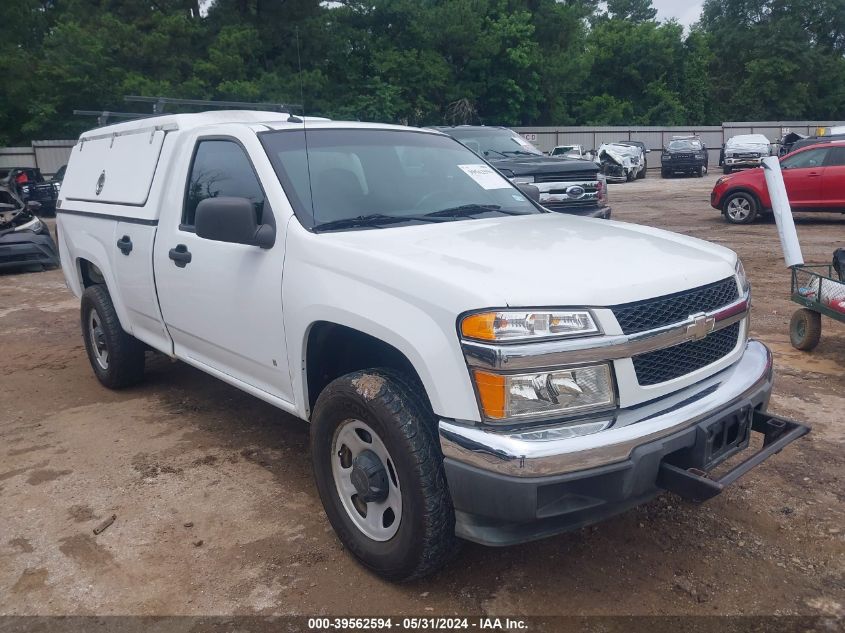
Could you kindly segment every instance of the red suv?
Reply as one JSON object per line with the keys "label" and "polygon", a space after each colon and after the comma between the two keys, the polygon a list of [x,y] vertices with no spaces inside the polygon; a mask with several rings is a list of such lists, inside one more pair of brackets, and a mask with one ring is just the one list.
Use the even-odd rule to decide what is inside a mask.
{"label": "red suv", "polygon": [[[839,141],[805,147],[789,154],[780,159],[789,200],[794,211],[824,211],[845,213],[845,141]],[[771,211],[771,202],[762,168],[755,168],[719,178],[711,194],[711,206],[722,211],[727,222],[735,224],[749,224],[761,213]]]}

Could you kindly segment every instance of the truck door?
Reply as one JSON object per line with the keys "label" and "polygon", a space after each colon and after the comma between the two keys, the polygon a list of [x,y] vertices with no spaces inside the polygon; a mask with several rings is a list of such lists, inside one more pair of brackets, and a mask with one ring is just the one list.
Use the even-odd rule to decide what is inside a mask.
{"label": "truck door", "polygon": [[824,165],[829,148],[818,148],[799,152],[783,160],[781,164],[789,201],[794,208],[815,208],[824,206],[821,200],[822,179],[825,169]]}
{"label": "truck door", "polygon": [[822,199],[827,208],[845,209],[845,147],[841,146],[832,147],[828,155],[823,177],[822,180]]}
{"label": "truck door", "polygon": [[[274,213],[258,173],[264,173],[265,182],[280,193],[278,181],[270,183],[271,165],[254,134],[247,133],[242,137],[199,137],[194,142],[190,164],[180,163],[167,203],[181,207],[162,210],[154,251],[155,276],[163,318],[173,340],[175,354],[193,364],[222,374],[287,402],[293,402],[282,316],[282,279],[285,243],[284,234],[287,217]],[[276,240],[272,248],[264,249],[254,246],[208,240],[197,236],[194,229],[195,208],[203,199],[216,196],[243,197],[253,202],[260,223],[276,223]],[[255,163],[245,147],[250,147]]]}

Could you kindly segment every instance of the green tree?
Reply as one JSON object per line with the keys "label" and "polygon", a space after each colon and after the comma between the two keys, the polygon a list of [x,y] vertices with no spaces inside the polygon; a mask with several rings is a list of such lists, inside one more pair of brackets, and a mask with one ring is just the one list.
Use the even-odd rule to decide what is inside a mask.
{"label": "green tree", "polygon": [[607,12],[614,18],[628,20],[634,22],[642,22],[654,20],[657,15],[657,9],[653,8],[652,0],[607,0]]}

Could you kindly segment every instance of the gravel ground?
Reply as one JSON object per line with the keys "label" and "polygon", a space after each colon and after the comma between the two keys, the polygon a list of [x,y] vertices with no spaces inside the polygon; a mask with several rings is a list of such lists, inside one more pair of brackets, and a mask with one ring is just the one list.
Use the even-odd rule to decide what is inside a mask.
{"label": "gravel ground", "polygon": [[[651,173],[646,180],[610,187],[615,219],[670,229],[723,244],[740,252],[754,286],[753,335],[765,341],[775,353],[777,378],[771,406],[775,412],[810,422],[814,431],[704,506],[691,506],[668,494],[600,525],[527,545],[498,550],[467,544],[453,565],[434,577],[406,585],[391,585],[369,574],[345,554],[328,525],[311,479],[306,424],[185,365],[151,355],[147,383],[122,392],[102,389],[89,368],[79,332],[77,301],[65,288],[60,271],[0,275],[0,452],[0,614],[353,614],[482,615],[845,614],[845,375],[845,326],[825,320],[822,342],[812,354],[795,352],[788,342],[789,283],[772,221],[741,227],[726,225],[707,202],[715,177],[663,180]],[[807,260],[825,262],[845,239],[845,217],[828,215],[799,218],[798,228]],[[97,537],[91,530],[112,514],[116,521]]]}

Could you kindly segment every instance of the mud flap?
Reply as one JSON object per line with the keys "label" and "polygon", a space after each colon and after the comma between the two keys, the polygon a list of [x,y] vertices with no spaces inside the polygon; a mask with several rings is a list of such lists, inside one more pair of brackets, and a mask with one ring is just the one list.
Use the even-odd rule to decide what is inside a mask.
{"label": "mud flap", "polygon": [[672,492],[687,500],[695,502],[703,502],[721,493],[723,489],[794,441],[810,432],[810,428],[804,424],[757,410],[751,413],[751,432],[761,433],[764,438],[763,447],[756,453],[727,472],[718,479],[711,479],[706,471],[719,463],[723,458],[708,463],[701,468],[681,466],[666,460],[661,463],[657,478],[657,486]]}

